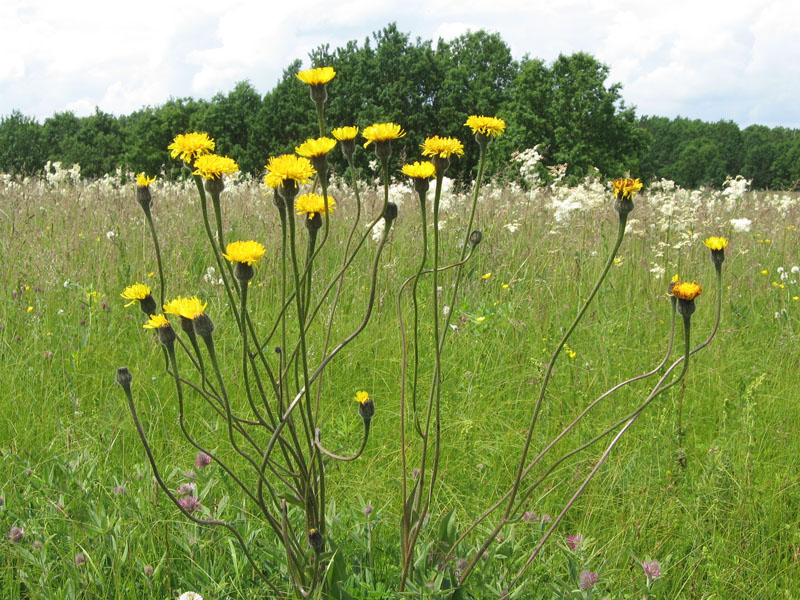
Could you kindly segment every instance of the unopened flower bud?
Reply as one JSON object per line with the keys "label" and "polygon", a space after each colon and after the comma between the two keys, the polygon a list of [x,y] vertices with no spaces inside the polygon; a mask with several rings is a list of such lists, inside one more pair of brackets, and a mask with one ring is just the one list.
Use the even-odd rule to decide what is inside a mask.
{"label": "unopened flower bud", "polygon": [[398,208],[396,204],[389,201],[383,214],[383,217],[387,223],[387,224],[391,224],[397,217],[398,213]]}
{"label": "unopened flower bud", "polygon": [[316,528],[311,528],[308,533],[308,541],[310,546],[316,553],[320,553],[324,547],[324,538]]}
{"label": "unopened flower bud", "polygon": [[470,235],[469,240],[470,243],[473,248],[477,246],[482,240],[482,232],[478,230],[474,230]]}
{"label": "unopened flower bud", "polygon": [[129,389],[132,381],[132,375],[127,367],[118,367],[116,373],[116,382],[125,389]]}

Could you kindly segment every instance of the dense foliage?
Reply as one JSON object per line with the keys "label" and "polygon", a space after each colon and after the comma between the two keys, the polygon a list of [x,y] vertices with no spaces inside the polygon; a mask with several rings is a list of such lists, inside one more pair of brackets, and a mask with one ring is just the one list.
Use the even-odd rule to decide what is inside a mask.
{"label": "dense foliage", "polygon": [[[517,62],[500,34],[471,31],[451,41],[414,40],[391,24],[360,43],[353,41],[334,50],[325,45],[310,53],[312,66],[333,65],[339,74],[330,84],[329,126],[351,125],[355,114],[361,127],[376,121],[398,121],[410,134],[397,146],[410,160],[419,157],[418,141],[431,134],[465,137],[464,122],[469,114],[498,115],[508,122],[508,135],[491,149],[489,173],[504,169],[509,153],[539,145],[546,165],[569,163],[568,175],[580,177],[596,167],[604,176],[615,177],[629,170],[646,179],[666,177],[687,188],[706,184],[719,187],[727,175],[743,174],[757,188],[793,188],[800,179],[800,136],[796,130],[751,126],[743,130],[730,120],[716,123],[650,116],[637,118],[633,109],[623,103],[620,84],[606,84],[610,69],[587,53],[560,56],[551,64],[526,56]],[[234,157],[247,174],[260,175],[268,156],[290,151],[306,137],[315,135],[317,123],[306,108],[308,88],[295,78],[302,61],[290,63],[274,88],[263,95],[245,80],[226,93],[219,93],[210,100],[178,98],[119,117],[97,110],[94,115],[80,118],[70,112],[58,113],[41,123],[16,111],[0,120],[0,171],[25,174],[41,171],[48,160],[80,165],[83,176],[94,177],[119,169],[171,174],[177,168],[165,149],[175,135],[190,130],[207,131],[217,139],[219,151]],[[469,177],[478,161],[473,148],[453,171],[458,177]],[[361,169],[368,159],[362,155]]]}

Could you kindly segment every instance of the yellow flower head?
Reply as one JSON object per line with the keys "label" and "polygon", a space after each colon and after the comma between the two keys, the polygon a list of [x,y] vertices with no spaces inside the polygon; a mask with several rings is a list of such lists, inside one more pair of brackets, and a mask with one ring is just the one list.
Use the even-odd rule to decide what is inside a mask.
{"label": "yellow flower head", "polygon": [[220,179],[223,174],[230,174],[240,171],[239,167],[235,160],[226,156],[219,156],[215,154],[206,154],[197,158],[194,164],[195,170],[193,175],[199,175],[205,179]]}
{"label": "yellow flower head", "polygon": [[151,295],[151,289],[145,284],[140,283],[136,283],[126,287],[120,295],[122,298],[132,301],[124,306],[130,306],[137,300],[141,301]]}
{"label": "yellow flower head", "polygon": [[215,146],[215,142],[205,133],[191,132],[193,133],[181,134],[177,135],[172,143],[167,147],[171,152],[172,158],[178,158],[187,163],[191,163],[197,158],[214,150]]}
{"label": "yellow flower head", "polygon": [[308,158],[324,156],[334,148],[336,144],[336,140],[326,137],[323,137],[315,139],[309,139],[299,146],[295,148],[295,151],[299,156]]}
{"label": "yellow flower head", "polygon": [[436,172],[435,167],[431,162],[427,161],[421,162],[417,161],[412,164],[407,164],[402,167],[401,172],[410,177],[416,179],[428,179],[435,176]]}
{"label": "yellow flower head", "polygon": [[194,296],[190,298],[182,298],[179,296],[163,306],[164,313],[169,314],[173,314],[188,319],[192,320],[204,313],[207,303],[204,304],[198,297]]}
{"label": "yellow flower head", "polygon": [[355,397],[355,401],[362,405],[370,399],[368,392],[364,391],[357,391]]}
{"label": "yellow flower head", "polygon": [[271,157],[266,165],[267,173],[264,179],[265,185],[272,188],[280,187],[284,182],[289,179],[293,180],[299,184],[307,183],[316,171],[310,161],[306,158],[288,154],[275,157]]}
{"label": "yellow flower head", "polygon": [[[306,193],[297,197],[295,201],[295,208],[298,215],[303,214],[307,214],[309,219],[313,218],[314,214],[325,215],[325,202],[323,196],[315,193]],[[329,196],[328,199],[328,209],[330,213],[334,212],[336,205],[335,200]]]}
{"label": "yellow flower head", "polygon": [[223,257],[233,263],[243,263],[251,266],[256,262],[263,257],[266,251],[263,245],[255,241],[238,241],[229,243],[226,248],[226,253],[223,253]]}
{"label": "yellow flower head", "polygon": [[702,286],[694,282],[677,282],[672,289],[672,293],[676,298],[689,301],[694,299],[702,293]]}
{"label": "yellow flower head", "polygon": [[635,193],[642,189],[643,185],[639,179],[625,178],[620,178],[613,181],[612,184],[615,197],[619,200],[623,200],[631,199]]}
{"label": "yellow flower head", "polygon": [[320,67],[297,72],[297,78],[309,85],[314,86],[327,84],[329,82],[335,77],[336,73],[332,67]]}
{"label": "yellow flower head", "polygon": [[364,145],[365,149],[371,142],[382,142],[391,141],[405,136],[406,132],[402,130],[401,126],[391,122],[386,123],[376,123],[365,128],[362,135],[367,141]]}
{"label": "yellow flower head", "polygon": [[156,329],[164,327],[170,327],[170,324],[167,318],[162,314],[155,315],[150,315],[148,322],[143,325],[143,328],[150,329]]}
{"label": "yellow flower head", "polygon": [[471,115],[464,124],[471,129],[473,134],[479,133],[489,137],[497,137],[503,134],[506,126],[505,121],[501,119],[493,117]]}
{"label": "yellow flower head", "polygon": [[464,150],[462,142],[455,138],[434,136],[426,139],[421,146],[423,156],[428,156],[446,159],[452,155],[463,156]]}
{"label": "yellow flower head", "polygon": [[342,141],[353,140],[357,135],[360,129],[356,126],[347,126],[343,127],[340,127],[332,130],[331,133],[336,140]]}
{"label": "yellow flower head", "polygon": [[137,187],[148,187],[156,180],[156,176],[149,177],[143,172],[136,175],[137,180]]}
{"label": "yellow flower head", "polygon": [[704,245],[708,248],[713,251],[720,251],[724,249],[728,246],[728,241],[725,237],[720,237],[712,236],[704,241]]}

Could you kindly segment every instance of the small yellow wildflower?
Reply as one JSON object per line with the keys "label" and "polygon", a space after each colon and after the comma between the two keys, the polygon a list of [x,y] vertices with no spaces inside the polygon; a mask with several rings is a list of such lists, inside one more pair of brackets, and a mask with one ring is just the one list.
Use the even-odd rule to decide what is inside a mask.
{"label": "small yellow wildflower", "polygon": [[479,323],[483,322],[485,320],[485,316],[479,316],[481,317],[477,317],[476,321]]}
{"label": "small yellow wildflower", "polygon": [[774,281],[770,284],[774,287],[778,287],[779,284],[776,282]]}
{"label": "small yellow wildflower", "polygon": [[497,137],[503,134],[506,126],[505,122],[501,119],[493,117],[473,115],[469,117],[464,125],[470,128],[473,134],[479,133],[489,137]]}
{"label": "small yellow wildflower", "polygon": [[[324,196],[314,193],[306,193],[297,197],[295,201],[295,208],[298,215],[303,214],[307,214],[309,219],[313,218],[315,214],[325,215],[325,200]],[[334,212],[336,205],[334,198],[328,197],[328,209],[330,213]]]}
{"label": "small yellow wildflower", "polygon": [[402,129],[400,125],[390,122],[386,123],[376,123],[365,128],[361,135],[368,141],[364,145],[365,149],[371,142],[385,142],[394,140],[405,136],[406,132]]}
{"label": "small yellow wildflower", "polygon": [[326,137],[323,137],[315,139],[309,139],[299,146],[295,147],[295,152],[300,156],[309,158],[323,156],[332,150],[336,144],[336,140]]}
{"label": "small yellow wildflower", "polygon": [[506,283],[501,285],[502,289],[509,289],[510,285]]}
{"label": "small yellow wildflower", "polygon": [[354,400],[360,404],[363,404],[369,400],[369,396],[368,392],[364,391],[357,391]]}
{"label": "small yellow wildflower", "polygon": [[331,81],[335,77],[336,73],[332,67],[320,67],[301,71],[296,75],[299,80],[311,86],[324,85]]}
{"label": "small yellow wildflower", "polygon": [[154,271],[152,272],[150,272],[145,275],[149,278],[150,278],[154,277],[155,273]]}
{"label": "small yellow wildflower", "polygon": [[34,307],[32,306],[28,306],[26,310],[27,310],[28,313],[31,313],[34,309]]}
{"label": "small yellow wildflower", "polygon": [[728,245],[728,240],[723,237],[711,236],[704,241],[704,245],[708,248],[713,251],[719,251],[725,249]]}
{"label": "small yellow wildflower", "polygon": [[620,200],[632,198],[634,194],[642,189],[643,185],[639,179],[625,178],[620,178],[613,181],[612,184],[615,197]]}
{"label": "small yellow wildflower", "polygon": [[761,274],[764,275],[768,275],[769,271],[765,269],[761,271]]}
{"label": "small yellow wildflower", "polygon": [[793,296],[792,299],[793,301],[797,301],[800,300],[800,296]]}
{"label": "small yellow wildflower", "polygon": [[143,328],[150,329],[157,329],[163,327],[169,327],[170,324],[167,318],[162,314],[158,314],[154,315],[150,315],[148,322],[143,325]]}
{"label": "small yellow wildflower", "polygon": [[358,133],[360,129],[356,126],[343,126],[345,127],[334,128],[331,132],[334,138],[340,141],[354,140]]}
{"label": "small yellow wildflower", "polygon": [[205,133],[191,132],[193,133],[181,134],[177,135],[172,143],[167,147],[171,152],[172,158],[178,158],[187,163],[191,163],[197,158],[214,150],[215,148],[215,142]]}
{"label": "small yellow wildflower", "polygon": [[423,156],[428,156],[446,159],[453,155],[460,156],[464,156],[464,150],[462,142],[455,138],[434,136],[428,138],[420,145]]}
{"label": "small yellow wildflower", "polygon": [[480,277],[485,280],[490,278],[492,275],[492,273],[491,272],[487,272]]}
{"label": "small yellow wildflower", "polygon": [[252,266],[256,262],[264,256],[266,251],[263,245],[255,241],[238,241],[229,243],[226,248],[226,252],[222,256],[231,262],[242,263]]}
{"label": "small yellow wildflower", "polygon": [[566,352],[569,358],[574,359],[576,356],[576,351],[571,349],[566,349]]}
{"label": "small yellow wildflower", "polygon": [[156,176],[149,177],[143,172],[136,175],[137,180],[137,187],[148,187],[156,180]]}
{"label": "small yellow wildflower", "polygon": [[287,180],[294,180],[298,185],[307,183],[316,172],[312,164],[307,158],[298,156],[291,154],[287,154],[276,157],[270,157],[266,166],[268,172],[264,179],[265,185],[272,188],[280,187]]}
{"label": "small yellow wildflower", "polygon": [[412,164],[407,164],[402,167],[401,171],[403,174],[415,179],[428,179],[435,176],[435,166],[429,161],[417,161]]}
{"label": "small yellow wildflower", "polygon": [[196,295],[190,298],[183,298],[179,296],[177,298],[170,301],[162,307],[165,314],[173,314],[188,319],[192,320],[204,313],[207,303],[204,304]]}
{"label": "small yellow wildflower", "polygon": [[138,282],[134,284],[126,287],[120,295],[123,298],[131,301],[124,306],[130,306],[135,303],[136,300],[141,301],[151,295],[151,289],[146,284],[138,283]]}
{"label": "small yellow wildflower", "polygon": [[619,257],[615,257],[613,261],[615,265],[616,264],[621,264],[623,261],[623,259]]}
{"label": "small yellow wildflower", "polygon": [[231,174],[240,171],[239,167],[235,160],[226,156],[219,156],[215,154],[206,154],[197,158],[194,164],[195,170],[193,175],[199,175],[205,179],[219,179],[224,174]]}
{"label": "small yellow wildflower", "polygon": [[677,282],[674,286],[672,290],[673,295],[678,298],[684,300],[694,300],[702,291],[702,286],[694,282]]}

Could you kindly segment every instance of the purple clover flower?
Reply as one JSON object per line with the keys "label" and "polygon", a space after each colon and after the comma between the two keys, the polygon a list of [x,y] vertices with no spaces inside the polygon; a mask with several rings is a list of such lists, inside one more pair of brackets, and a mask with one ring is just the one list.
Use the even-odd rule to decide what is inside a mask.
{"label": "purple clover flower", "polygon": [[24,528],[20,528],[15,526],[12,526],[7,537],[8,537],[11,542],[16,543],[20,542],[24,535]]}
{"label": "purple clover flower", "polygon": [[656,560],[643,560],[642,565],[643,569],[649,581],[652,581],[656,579],[661,575],[660,566],[659,562]]}
{"label": "purple clover flower", "polygon": [[588,590],[592,588],[598,581],[598,574],[587,570],[580,571],[579,580],[581,590]]}
{"label": "purple clover flower", "polygon": [[196,459],[193,465],[201,469],[203,469],[209,465],[210,465],[212,461],[211,457],[207,454],[201,451],[199,451],[196,456]]}
{"label": "purple clover flower", "polygon": [[186,512],[191,513],[198,511],[202,507],[198,497],[188,496],[179,499],[179,504]]}
{"label": "purple clover flower", "polygon": [[575,551],[580,550],[582,546],[584,541],[584,537],[579,534],[572,534],[566,538],[566,542],[570,550]]}

